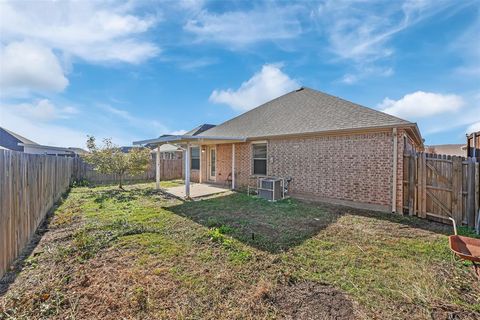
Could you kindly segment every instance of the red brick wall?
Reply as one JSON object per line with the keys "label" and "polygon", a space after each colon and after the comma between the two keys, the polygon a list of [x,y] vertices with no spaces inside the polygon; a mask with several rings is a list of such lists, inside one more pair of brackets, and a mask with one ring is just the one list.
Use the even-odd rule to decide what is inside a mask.
{"label": "red brick wall", "polygon": [[217,152],[216,156],[217,160],[216,165],[216,183],[224,184],[228,176],[231,172],[232,156],[232,144],[222,144],[217,146],[216,151]]}
{"label": "red brick wall", "polygon": [[290,187],[291,193],[312,194],[322,197],[354,201],[364,203],[387,206],[391,204],[393,152],[392,139],[391,133],[384,133],[362,134],[343,136],[329,136],[305,138],[270,140],[268,147],[268,170],[270,175],[285,177],[293,177]]}
{"label": "red brick wall", "polygon": [[195,182],[198,183],[199,181],[199,170],[191,170],[190,176],[190,180],[191,182]]}
{"label": "red brick wall", "polygon": [[[267,143],[268,152],[267,169],[268,175],[293,178],[289,188],[292,193],[304,194],[326,198],[331,198],[384,206],[386,210],[390,210],[392,199],[392,186],[393,150],[392,131],[383,132],[332,136],[323,136],[296,138],[270,139]],[[252,152],[251,143],[240,143],[235,146],[236,183],[237,187],[254,186],[256,179],[251,175],[252,161],[251,156]],[[217,145],[217,167],[216,182],[223,184],[231,170],[231,162],[232,148],[231,144]],[[401,213],[403,192],[403,174],[404,130],[399,129],[397,133],[398,148],[397,183],[397,211]],[[206,160],[203,153],[202,166],[206,168]],[[203,176],[205,181],[206,169]],[[192,180],[195,179],[192,171]]]}

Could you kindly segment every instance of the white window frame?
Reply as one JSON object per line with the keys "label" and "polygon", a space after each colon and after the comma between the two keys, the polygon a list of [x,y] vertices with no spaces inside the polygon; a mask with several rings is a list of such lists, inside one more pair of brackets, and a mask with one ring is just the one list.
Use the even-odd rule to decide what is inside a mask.
{"label": "white window frame", "polygon": [[[191,146],[190,149],[190,170],[200,170],[201,167],[200,162],[201,157],[200,156],[201,150],[200,146]],[[193,161],[193,154],[192,149],[195,149],[193,148],[198,148],[199,150],[198,156],[199,168],[192,168]]]}
{"label": "white window frame", "polygon": [[[250,167],[251,169],[251,175],[254,176],[259,176],[259,177],[263,176],[267,176],[268,172],[268,153],[269,155],[268,141],[264,140],[262,141],[255,141],[251,142],[250,155],[251,153],[251,163]],[[253,155],[254,157],[253,151],[254,153],[254,145],[256,145],[257,144],[265,144],[266,148],[266,157],[264,158],[254,158]],[[254,169],[254,160],[256,159],[261,160],[265,160],[266,166],[266,170],[265,174],[255,174]]]}

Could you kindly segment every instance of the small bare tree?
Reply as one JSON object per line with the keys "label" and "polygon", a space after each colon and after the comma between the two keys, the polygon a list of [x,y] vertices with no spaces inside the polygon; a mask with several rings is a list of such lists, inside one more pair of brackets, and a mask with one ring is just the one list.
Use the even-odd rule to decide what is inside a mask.
{"label": "small bare tree", "polygon": [[93,166],[96,171],[105,174],[117,174],[119,177],[119,188],[123,190],[123,182],[125,174],[133,175],[142,173],[148,170],[150,163],[150,149],[139,147],[133,148],[127,153],[123,152],[119,147],[113,144],[110,138],[103,139],[103,145],[99,147],[96,143],[94,136],[89,136],[87,140],[87,146],[89,153],[84,156],[85,161]]}

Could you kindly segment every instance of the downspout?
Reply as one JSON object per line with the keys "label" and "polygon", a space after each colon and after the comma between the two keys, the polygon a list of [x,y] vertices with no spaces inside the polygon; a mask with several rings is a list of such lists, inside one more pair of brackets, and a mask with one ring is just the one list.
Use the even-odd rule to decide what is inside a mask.
{"label": "downspout", "polygon": [[391,202],[392,209],[392,213],[396,213],[396,209],[397,187],[397,180],[398,154],[398,147],[397,132],[397,128],[393,128],[392,134],[393,150],[393,165],[392,169],[393,173],[392,178],[392,204]]}

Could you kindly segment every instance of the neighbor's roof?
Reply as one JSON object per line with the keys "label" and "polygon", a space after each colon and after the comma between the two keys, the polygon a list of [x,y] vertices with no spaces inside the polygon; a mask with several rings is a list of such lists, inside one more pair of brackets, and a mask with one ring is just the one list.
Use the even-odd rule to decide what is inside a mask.
{"label": "neighbor's roof", "polygon": [[202,124],[189,131],[184,134],[187,135],[191,135],[193,136],[198,135],[202,133],[207,130],[212,128],[216,126],[212,124]]}
{"label": "neighbor's roof", "polygon": [[439,145],[430,145],[425,147],[428,152],[432,152],[438,154],[443,154],[455,156],[459,156],[466,157],[467,155],[467,148],[465,144],[443,144]]}
{"label": "neighbor's roof", "polygon": [[322,132],[379,127],[410,125],[415,126],[415,124],[379,111],[356,104],[309,88],[304,87],[279,97],[238,116],[204,132],[198,136],[242,137],[251,138]]}
{"label": "neighbor's roof", "polygon": [[[160,147],[160,152],[171,152],[182,151],[181,147],[172,144],[168,144],[168,143],[166,144],[162,144]],[[155,148],[153,148],[152,151],[152,153],[156,153],[157,149]]]}
{"label": "neighbor's roof", "polygon": [[0,128],[20,141],[21,143],[26,144],[31,144],[29,145],[38,144],[22,136],[7,129],[3,127],[0,127]]}

